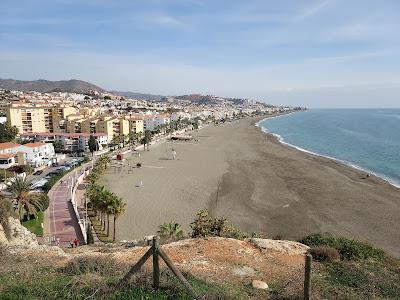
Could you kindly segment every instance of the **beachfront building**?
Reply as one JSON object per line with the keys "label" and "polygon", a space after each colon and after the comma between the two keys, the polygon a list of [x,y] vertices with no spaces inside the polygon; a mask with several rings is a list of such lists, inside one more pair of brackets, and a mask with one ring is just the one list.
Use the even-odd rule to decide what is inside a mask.
{"label": "beachfront building", "polygon": [[96,128],[97,132],[101,132],[106,134],[109,142],[110,144],[114,137],[121,136],[128,136],[129,132],[129,121],[125,119],[121,119],[114,116],[103,116],[97,124]]}
{"label": "beachfront building", "polygon": [[4,143],[0,143],[0,169],[7,169],[15,165],[18,165],[18,156],[22,157],[22,161],[24,161],[22,153],[18,153],[18,147],[21,145],[14,143],[10,142],[6,142]]}
{"label": "beachfront building", "polygon": [[125,118],[129,123],[129,132],[134,134],[137,133],[143,133],[144,131],[144,121],[142,116],[134,115],[130,114],[130,115],[125,117]]}
{"label": "beachfront building", "polygon": [[191,114],[181,111],[177,111],[179,112],[176,112],[172,114],[171,115],[170,119],[172,122],[180,120],[184,120],[185,119],[190,120],[191,118]]}
{"label": "beachfront building", "polygon": [[87,133],[27,133],[21,135],[21,139],[26,141],[48,143],[59,142],[62,146],[63,151],[72,152],[82,152],[89,151],[89,147],[88,143],[91,135],[95,138],[99,151],[103,150],[107,148],[108,142],[107,135],[103,133],[95,133],[91,134]]}
{"label": "beachfront building", "polygon": [[58,133],[67,132],[67,117],[71,115],[75,115],[77,112],[75,107],[61,105],[54,108],[52,113],[53,115],[53,132]]}
{"label": "beachfront building", "polygon": [[2,167],[0,167],[4,169],[17,164],[21,165],[28,164],[35,168],[44,165],[48,165],[51,160],[55,155],[54,148],[52,144],[48,144],[40,142],[36,142],[34,143],[29,143],[21,145],[14,143],[0,143],[0,155]]}
{"label": "beachfront building", "polygon": [[148,115],[144,117],[144,126],[145,130],[148,130],[153,131],[157,129],[160,126],[169,124],[170,122],[171,121],[169,116],[165,114],[161,114],[157,115]]}
{"label": "beachfront building", "polygon": [[75,115],[70,115],[67,117],[66,128],[66,132],[69,133],[81,133],[82,131],[82,124],[86,119],[83,115],[77,114],[73,114]]}
{"label": "beachfront building", "polygon": [[27,163],[31,166],[35,168],[45,165],[50,165],[53,158],[54,158],[55,154],[54,148],[52,144],[45,143],[39,142],[35,142],[33,143],[29,143],[18,146],[18,152],[22,152],[26,154],[25,156]]}
{"label": "beachfront building", "polygon": [[6,108],[7,121],[10,122],[11,126],[18,128],[19,133],[34,132],[62,132],[65,128],[65,118],[69,115],[75,112],[75,108],[67,106],[52,106],[42,103],[32,104],[16,102],[18,103],[13,103]]}

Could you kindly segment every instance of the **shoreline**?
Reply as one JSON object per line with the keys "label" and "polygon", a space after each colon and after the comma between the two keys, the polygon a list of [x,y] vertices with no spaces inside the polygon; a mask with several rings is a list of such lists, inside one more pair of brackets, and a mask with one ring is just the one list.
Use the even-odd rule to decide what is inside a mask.
{"label": "shoreline", "polygon": [[[127,203],[127,212],[119,218],[117,225],[117,240],[131,240],[154,234],[164,222],[177,221],[188,233],[196,212],[201,209],[208,209],[211,215],[227,218],[231,224],[248,233],[259,232],[268,237],[281,236],[287,239],[296,240],[312,233],[331,233],[370,242],[396,256],[400,256],[400,233],[397,229],[399,225],[400,205],[400,197],[398,189],[381,179],[373,176],[363,180],[363,172],[333,160],[303,152],[279,142],[277,138],[263,132],[254,124],[266,116],[243,119],[239,121],[217,126],[210,126],[192,134],[197,141],[173,143],[164,142],[156,147],[150,147],[150,151],[138,151],[141,155],[136,154],[129,157],[119,172],[111,166],[100,181]],[[136,165],[137,161],[142,163],[142,168],[129,172],[129,164]],[[177,159],[173,160],[168,156],[172,148],[177,151]],[[139,181],[144,183],[138,186]]]}
{"label": "shoreline", "polygon": [[259,128],[263,133],[275,138],[283,145],[285,145],[295,149],[301,152],[305,153],[319,157],[330,159],[336,162],[343,164],[343,165],[354,169],[360,171],[364,172],[383,180],[396,188],[400,189],[400,182],[398,182],[393,179],[387,177],[386,175],[377,173],[373,171],[358,165],[352,162],[343,160],[327,155],[322,154],[308,150],[299,146],[286,142],[282,136],[276,133],[271,132],[267,130],[268,129],[263,127],[259,124],[266,120],[274,118],[285,117],[296,112],[290,112],[292,113],[274,116],[265,118],[255,123],[255,127]]}

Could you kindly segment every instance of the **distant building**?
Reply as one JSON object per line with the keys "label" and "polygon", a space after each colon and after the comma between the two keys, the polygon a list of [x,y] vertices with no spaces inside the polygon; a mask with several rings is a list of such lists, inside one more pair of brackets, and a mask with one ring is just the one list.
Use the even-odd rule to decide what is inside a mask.
{"label": "distant building", "polygon": [[134,116],[130,115],[125,117],[125,118],[129,123],[129,132],[132,133],[143,133],[144,131],[144,122],[143,117],[139,116]]}
{"label": "distant building", "polygon": [[162,114],[158,114],[160,115],[148,115],[144,117],[144,126],[145,130],[149,130],[152,131],[156,130],[158,126],[170,124],[170,118],[168,115]]}

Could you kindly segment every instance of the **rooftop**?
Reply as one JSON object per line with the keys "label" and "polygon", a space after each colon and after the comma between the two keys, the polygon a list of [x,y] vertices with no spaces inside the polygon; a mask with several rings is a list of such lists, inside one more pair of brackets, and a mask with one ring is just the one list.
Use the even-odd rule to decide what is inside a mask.
{"label": "rooftop", "polygon": [[10,148],[14,148],[19,146],[21,145],[11,142],[6,142],[4,143],[0,143],[0,150],[8,149]]}

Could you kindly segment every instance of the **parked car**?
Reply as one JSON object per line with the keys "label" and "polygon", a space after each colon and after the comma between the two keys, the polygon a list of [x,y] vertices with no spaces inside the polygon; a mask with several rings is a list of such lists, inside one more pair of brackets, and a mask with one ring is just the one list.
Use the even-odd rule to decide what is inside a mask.
{"label": "parked car", "polygon": [[33,175],[41,175],[43,172],[43,170],[38,170],[34,172]]}

